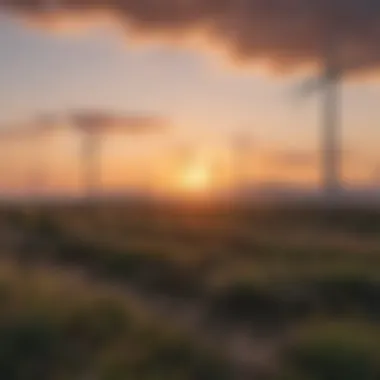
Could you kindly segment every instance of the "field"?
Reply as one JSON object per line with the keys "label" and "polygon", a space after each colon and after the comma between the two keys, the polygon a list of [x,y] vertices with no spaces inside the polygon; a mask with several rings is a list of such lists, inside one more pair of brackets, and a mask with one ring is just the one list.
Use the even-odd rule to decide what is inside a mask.
{"label": "field", "polygon": [[357,380],[380,379],[380,211],[356,208],[326,209],[315,206],[271,206],[220,204],[152,204],[115,202],[87,204],[4,205],[0,211],[1,270],[0,275],[0,379],[170,379],[174,380],[189,379]]}

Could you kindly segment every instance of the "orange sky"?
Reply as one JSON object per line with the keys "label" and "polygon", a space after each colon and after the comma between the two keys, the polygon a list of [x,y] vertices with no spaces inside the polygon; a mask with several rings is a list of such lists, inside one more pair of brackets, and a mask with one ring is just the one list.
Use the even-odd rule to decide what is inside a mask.
{"label": "orange sky", "polygon": [[[108,189],[148,186],[158,190],[176,188],[196,166],[207,172],[209,187],[223,188],[232,184],[232,174],[231,137],[242,130],[248,131],[252,139],[252,152],[239,165],[248,182],[287,182],[317,185],[319,174],[319,155],[321,98],[317,96],[301,102],[296,101],[291,97],[295,87],[303,77],[298,70],[296,76],[267,75],[269,66],[266,59],[255,61],[256,70],[242,70],[241,56],[233,54],[235,45],[232,39],[208,38],[193,28],[180,29],[187,32],[195,30],[189,43],[165,33],[158,27],[147,25],[146,29],[135,27],[133,33],[125,33],[125,26],[120,31],[120,24],[99,22],[97,17],[85,19],[93,26],[84,33],[72,33],[63,37],[18,20],[5,18],[0,23],[0,54],[2,58],[0,69],[0,120],[2,124],[19,119],[27,121],[42,112],[57,112],[74,109],[103,109],[118,113],[146,113],[161,116],[172,125],[171,130],[159,135],[108,137],[104,143],[102,154],[104,187]],[[344,169],[344,179],[350,182],[371,182],[375,170],[380,162],[378,151],[380,110],[378,103],[380,88],[379,83],[358,81],[344,83],[342,98]],[[57,134],[31,152],[20,146],[10,145],[0,151],[4,175],[0,183],[4,190],[15,189],[27,186],[28,180],[26,175],[42,158],[46,169],[46,188],[80,190],[82,163],[79,137],[73,133],[63,132]],[[185,164],[178,156],[178,149],[185,146],[203,156],[200,163],[194,158]],[[219,56],[222,49],[229,57],[228,63],[239,61],[231,70]],[[304,41],[295,41],[294,47],[305,49]],[[76,22],[82,29],[84,20],[80,18]],[[263,41],[273,46],[276,40]],[[239,17],[246,17],[237,9]],[[248,28],[241,33],[251,33]],[[281,36],[276,28],[276,38]],[[144,49],[135,49],[142,44]]]}
{"label": "orange sky", "polygon": [[[185,149],[174,141],[167,141],[164,136],[129,138],[115,136],[104,139],[102,150],[102,185],[105,190],[121,191],[126,188],[142,189],[164,193],[173,193],[210,192],[235,186],[237,181],[249,183],[264,183],[271,182],[301,184],[306,185],[317,184],[319,176],[318,172],[319,158],[316,152],[301,152],[297,154],[283,150],[280,146],[271,146],[253,147],[242,157],[234,156],[229,145],[220,143],[213,146],[209,144],[185,145]],[[1,154],[3,163],[12,162],[12,170],[3,165],[4,175],[1,182],[3,190],[21,190],[31,186],[33,171],[40,164],[41,185],[49,192],[60,191],[80,192],[83,187],[82,179],[83,162],[81,158],[81,141],[76,134],[61,133],[45,139],[44,143],[35,145],[26,149],[26,143],[9,143],[3,147]],[[363,182],[372,180],[373,173],[369,165],[365,171],[365,157],[361,162],[360,157],[346,155],[345,178],[349,181]]]}

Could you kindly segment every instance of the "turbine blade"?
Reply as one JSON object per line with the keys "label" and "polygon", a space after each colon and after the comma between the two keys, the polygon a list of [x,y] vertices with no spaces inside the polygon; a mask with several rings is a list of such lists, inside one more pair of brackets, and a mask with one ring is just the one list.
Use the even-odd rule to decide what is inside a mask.
{"label": "turbine blade", "polygon": [[298,97],[302,97],[309,96],[314,93],[323,89],[326,84],[327,84],[328,80],[326,76],[321,76],[323,77],[316,77],[307,79],[296,88],[296,94]]}

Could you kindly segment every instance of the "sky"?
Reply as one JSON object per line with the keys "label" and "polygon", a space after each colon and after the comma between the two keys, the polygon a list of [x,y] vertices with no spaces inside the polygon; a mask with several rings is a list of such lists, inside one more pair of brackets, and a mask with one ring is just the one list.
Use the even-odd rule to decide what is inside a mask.
{"label": "sky", "polygon": [[[30,120],[37,115],[45,113],[59,113],[74,109],[104,110],[117,113],[134,113],[159,115],[167,121],[168,128],[164,132],[135,136],[121,131],[107,136],[102,145],[104,182],[111,188],[146,185],[149,181],[163,187],[181,173],[180,158],[183,149],[194,150],[205,164],[222,166],[229,158],[233,136],[241,134],[250,142],[250,153],[245,158],[247,175],[255,182],[289,182],[315,185],[318,180],[321,97],[317,94],[307,99],[298,99],[295,94],[295,88],[304,78],[315,74],[313,70],[299,72],[297,66],[290,74],[272,73],[264,62],[255,65],[234,62],[207,42],[200,47],[178,41],[169,43],[167,39],[155,38],[155,30],[137,37],[121,30],[118,23],[94,23],[91,28],[81,27],[62,32],[3,14],[0,18],[0,119],[2,126]],[[343,147],[344,155],[344,178],[350,183],[371,182],[380,159],[377,147],[380,136],[380,83],[374,73],[370,78],[345,81],[342,90]],[[33,148],[22,142],[5,142],[1,153],[3,170],[7,173],[0,182],[4,190],[25,187],[25,172],[40,159],[49,167],[49,187],[57,189],[80,187],[80,151],[81,135],[63,127]]]}

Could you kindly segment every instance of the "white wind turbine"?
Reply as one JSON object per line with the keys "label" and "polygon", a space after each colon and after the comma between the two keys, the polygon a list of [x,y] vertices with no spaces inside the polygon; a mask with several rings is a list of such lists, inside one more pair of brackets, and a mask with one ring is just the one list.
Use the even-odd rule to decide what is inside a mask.
{"label": "white wind turbine", "polygon": [[299,95],[307,96],[316,91],[323,91],[322,128],[321,142],[322,164],[322,184],[327,196],[332,196],[337,195],[341,189],[341,130],[340,119],[341,113],[340,104],[341,96],[340,92],[341,88],[341,81],[344,68],[338,64],[337,50],[340,47],[331,39],[329,39],[321,62],[322,68],[321,76],[315,78],[311,78],[303,83],[299,89]]}
{"label": "white wind turbine", "polygon": [[322,48],[321,53],[321,74],[317,77],[305,81],[299,90],[299,95],[307,96],[316,91],[323,91],[323,96],[321,148],[322,158],[322,184],[325,192],[328,197],[339,195],[342,189],[342,182],[341,173],[342,169],[341,128],[341,90],[343,77],[350,73],[367,67],[375,62],[379,62],[379,55],[376,49],[368,49],[362,35],[370,36],[373,28],[377,23],[368,16],[373,9],[374,2],[370,0],[360,0],[361,6],[357,7],[358,2],[347,2],[346,6],[350,9],[351,16],[360,19],[363,14],[368,21],[368,29],[365,25],[359,34],[352,26],[353,20],[345,17],[337,3],[330,1],[314,3],[314,11],[324,23],[317,28],[323,31],[319,38],[319,43]]}
{"label": "white wind turbine", "polygon": [[322,185],[326,195],[328,198],[339,196],[342,190],[342,151],[341,128],[341,90],[343,78],[345,75],[362,68],[366,68],[366,63],[371,60],[367,53],[362,54],[358,48],[351,49],[354,41],[344,40],[339,40],[336,35],[335,38],[329,37],[325,45],[325,49],[321,64],[322,68],[320,76],[307,79],[298,89],[298,96],[308,96],[320,90],[323,96],[321,145],[322,163],[321,167],[322,171]]}
{"label": "white wind turbine", "polygon": [[366,51],[365,43],[360,35],[370,34],[372,26],[374,20],[369,20],[368,30],[364,25],[360,34],[352,27],[353,17],[361,18],[364,13],[368,20],[368,14],[373,8],[373,0],[361,0],[361,6],[357,8],[358,2],[347,2],[346,6],[351,16],[346,16],[337,2],[329,1],[316,1],[310,10],[323,22],[316,28],[322,31],[315,42],[319,47],[319,56],[321,60],[321,74],[317,77],[306,80],[299,90],[299,95],[307,96],[316,91],[323,91],[323,97],[321,146],[322,160],[322,184],[327,197],[339,195],[342,189],[341,173],[342,167],[341,134],[341,88],[343,76],[350,72],[364,67],[374,59],[373,52]]}

